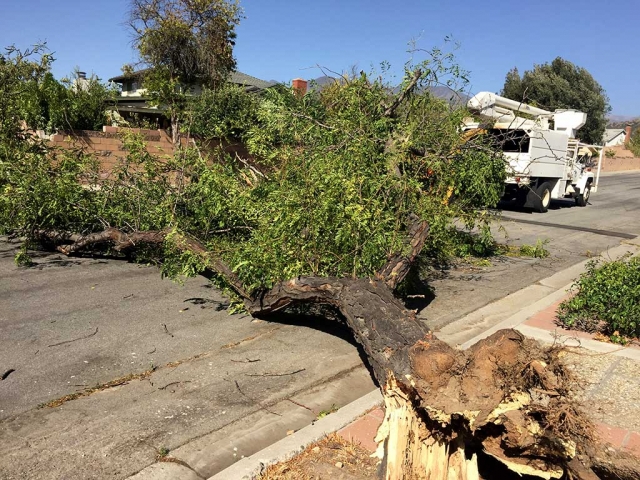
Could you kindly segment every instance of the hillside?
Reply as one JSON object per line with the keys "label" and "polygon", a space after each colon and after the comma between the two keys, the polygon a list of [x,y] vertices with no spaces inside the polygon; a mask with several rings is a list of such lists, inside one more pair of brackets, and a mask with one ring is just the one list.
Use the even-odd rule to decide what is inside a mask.
{"label": "hillside", "polygon": [[631,124],[634,130],[640,127],[640,117],[625,116],[619,115],[611,115],[607,118],[609,119],[608,128],[623,128],[627,125]]}

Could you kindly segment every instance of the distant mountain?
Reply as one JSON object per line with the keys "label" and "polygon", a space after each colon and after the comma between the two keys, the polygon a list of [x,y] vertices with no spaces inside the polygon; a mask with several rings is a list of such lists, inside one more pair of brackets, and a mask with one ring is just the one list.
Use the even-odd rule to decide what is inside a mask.
{"label": "distant mountain", "polygon": [[314,89],[321,90],[327,86],[335,82],[340,82],[345,81],[340,77],[337,78],[324,75],[319,77],[309,80],[309,88]]}
{"label": "distant mountain", "polygon": [[615,115],[608,115],[608,118],[610,122],[620,122],[637,120],[640,116],[635,116]]}
{"label": "distant mountain", "polygon": [[457,91],[449,87],[445,86],[433,86],[435,87],[430,87],[430,91],[433,96],[449,101],[450,104],[458,106],[459,105],[465,105],[471,97],[471,96],[463,92]]}
{"label": "distant mountain", "polygon": [[623,128],[627,125],[631,125],[635,128],[640,127],[640,117],[629,116],[617,115],[608,115],[608,128]]}

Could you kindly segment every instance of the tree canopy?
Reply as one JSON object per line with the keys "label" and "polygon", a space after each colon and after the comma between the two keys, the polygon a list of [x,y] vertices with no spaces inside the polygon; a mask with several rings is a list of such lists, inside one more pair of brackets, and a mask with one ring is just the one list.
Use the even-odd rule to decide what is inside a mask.
{"label": "tree canopy", "polygon": [[[454,218],[471,227],[489,218],[484,207],[495,204],[501,195],[504,166],[501,156],[480,136],[467,139],[458,129],[467,112],[432,96],[427,87],[441,77],[458,75],[458,67],[443,55],[427,63],[409,68],[403,86],[402,98],[382,77],[362,73],[301,97],[288,88],[270,89],[260,98],[232,88],[228,95],[206,94],[208,110],[195,112],[193,125],[203,131],[216,124],[215,136],[240,138],[246,145],[250,158],[231,157],[221,152],[213,164],[189,148],[167,163],[145,153],[138,140],[128,138],[129,157],[112,180],[101,181],[87,159],[56,163],[50,155],[5,172],[4,181],[16,186],[41,185],[42,198],[26,194],[7,198],[2,225],[25,233],[44,229],[95,232],[111,226],[126,231],[173,229],[193,235],[227,262],[248,290],[270,287],[275,282],[300,275],[339,276],[372,276],[392,253],[404,250],[404,238],[416,216],[429,221],[431,232],[428,248],[436,256],[450,240]],[[57,190],[65,167],[89,182],[101,183],[91,190],[65,182],[63,194],[84,199],[81,210],[61,208],[65,198],[52,199],[51,192]],[[228,123],[219,121],[231,101],[235,113]],[[166,271],[180,272],[181,267],[165,260]],[[48,163],[48,176],[34,167],[38,162]],[[172,168],[179,172],[178,180],[168,181]],[[141,210],[133,208],[133,203],[147,206]],[[26,206],[27,199],[39,208]]]}
{"label": "tree canopy", "polygon": [[226,81],[236,66],[233,50],[236,36],[235,29],[243,14],[237,1],[231,0],[130,0],[129,24],[133,37],[133,42],[139,54],[141,62],[149,67],[142,81],[153,103],[163,106],[171,120],[174,143],[178,139],[180,124],[186,108],[189,87],[195,83],[213,88]]}
{"label": "tree canopy", "polygon": [[44,130],[49,133],[61,130],[100,130],[105,122],[105,109],[109,99],[114,97],[115,91],[101,82],[97,77],[80,78],[80,72],[75,72],[68,78],[57,80],[50,71],[52,57],[47,51],[45,44],[36,46],[32,51],[21,52],[12,47],[6,49],[6,53],[0,56],[0,72],[3,91],[18,89],[15,98],[9,98],[4,95],[3,107],[7,112],[12,111],[33,130]]}
{"label": "tree canopy", "polygon": [[558,57],[551,62],[534,66],[532,70],[525,71],[521,76],[516,67],[507,73],[501,95],[511,99],[533,104],[538,107],[552,110],[566,108],[582,111],[587,114],[587,123],[577,132],[582,141],[593,144],[601,144],[607,123],[606,115],[611,111],[609,100],[604,89],[586,69],[575,65],[567,60]]}
{"label": "tree canopy", "polygon": [[197,79],[208,85],[225,80],[236,64],[232,52],[236,37],[235,28],[239,23],[242,12],[237,2],[232,0],[131,0],[129,16],[129,24],[133,33],[134,43],[143,62],[153,67],[165,67],[172,78],[177,78],[185,82],[191,82]]}

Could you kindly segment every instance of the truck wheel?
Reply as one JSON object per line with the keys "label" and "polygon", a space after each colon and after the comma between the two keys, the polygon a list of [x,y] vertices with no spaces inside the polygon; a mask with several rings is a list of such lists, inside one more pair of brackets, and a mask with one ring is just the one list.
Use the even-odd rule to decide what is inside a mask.
{"label": "truck wheel", "polygon": [[591,185],[590,183],[585,186],[585,187],[584,191],[575,197],[575,201],[577,206],[583,207],[587,206],[588,201],[590,196]]}
{"label": "truck wheel", "polygon": [[540,213],[547,213],[551,200],[551,186],[548,182],[544,182],[536,189],[533,201],[533,209]]}

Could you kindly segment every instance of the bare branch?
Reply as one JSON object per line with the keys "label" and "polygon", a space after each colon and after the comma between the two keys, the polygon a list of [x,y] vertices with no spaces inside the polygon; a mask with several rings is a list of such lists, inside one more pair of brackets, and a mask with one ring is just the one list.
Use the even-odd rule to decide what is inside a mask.
{"label": "bare branch", "polygon": [[416,69],[411,80],[404,90],[395,98],[391,105],[386,108],[383,115],[386,117],[392,117],[395,111],[409,94],[411,93],[417,84],[422,75],[422,71],[420,69]]}

